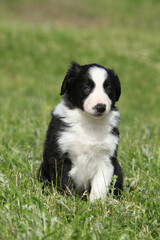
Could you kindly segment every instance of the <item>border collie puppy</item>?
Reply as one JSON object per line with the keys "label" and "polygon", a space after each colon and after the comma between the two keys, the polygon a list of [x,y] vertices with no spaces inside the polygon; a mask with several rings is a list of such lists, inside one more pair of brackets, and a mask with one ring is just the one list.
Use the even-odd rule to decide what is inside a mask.
{"label": "border collie puppy", "polygon": [[115,106],[115,104],[119,99],[121,92],[120,82],[118,77],[113,70],[105,68],[97,64],[80,65],[73,61],[64,79],[61,89],[62,100],[55,108],[52,113],[52,118],[48,128],[46,139],[44,145],[43,161],[38,172],[38,179],[46,183],[49,182],[59,189],[73,191],[81,195],[85,190],[89,190],[89,197],[91,202],[97,199],[104,199],[109,189],[109,185],[112,184],[112,178],[115,174],[117,177],[114,187],[114,193],[117,194],[122,190],[123,178],[122,171],[117,159],[117,152],[119,140],[119,136],[118,125],[120,121],[120,116],[119,112]]}

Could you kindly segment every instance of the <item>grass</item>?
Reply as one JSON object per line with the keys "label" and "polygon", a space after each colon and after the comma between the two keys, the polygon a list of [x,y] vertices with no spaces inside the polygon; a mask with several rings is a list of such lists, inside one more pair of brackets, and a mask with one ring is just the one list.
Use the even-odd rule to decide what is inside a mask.
{"label": "grass", "polygon": [[[1,201],[0,208],[0,239],[115,239],[147,239],[160,239],[160,130],[159,123],[160,87],[159,83],[160,69],[160,34],[158,30],[160,25],[159,10],[160,5],[159,1],[136,1],[132,2],[125,0],[120,1],[102,0],[98,1],[92,0],[78,2],[71,0],[63,1],[37,1],[7,0],[0,3],[0,137],[0,197]],[[118,202],[111,202],[112,196],[107,196],[105,203],[98,202],[91,204],[76,197],[70,198],[60,195],[54,190],[46,194],[42,194],[41,185],[36,179],[37,170],[42,160],[43,143],[52,108],[60,101],[59,93],[61,84],[69,64],[73,59],[82,64],[94,62],[113,68],[119,75],[122,85],[122,95],[118,104],[121,114],[119,157],[124,173],[124,192]],[[129,192],[129,184],[133,179],[139,179],[134,191]]]}

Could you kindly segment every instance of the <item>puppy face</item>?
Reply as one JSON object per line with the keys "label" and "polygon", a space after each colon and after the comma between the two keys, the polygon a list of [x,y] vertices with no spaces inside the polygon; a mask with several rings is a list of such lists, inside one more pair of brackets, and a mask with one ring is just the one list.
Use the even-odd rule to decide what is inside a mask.
{"label": "puppy face", "polygon": [[71,67],[68,71],[66,76],[63,82],[61,90],[61,95],[65,94],[64,95],[64,100],[67,106],[71,108],[79,108],[89,114],[93,116],[98,117],[103,116],[109,112],[119,98],[120,97],[121,89],[119,79],[115,74],[113,70],[105,68],[101,66],[96,64],[92,64],[80,66],[80,65],[76,63],[72,63]]}
{"label": "puppy face", "polygon": [[[104,114],[109,112],[111,108],[112,102],[108,95],[106,91],[105,83],[107,84],[108,73],[107,72],[104,68],[96,67],[98,66],[93,66],[88,69],[88,76],[94,86],[94,88],[90,88],[89,86],[86,86],[86,90],[87,90],[89,94],[85,100],[83,106],[85,111],[90,114],[96,116],[100,116]],[[110,87],[111,86],[108,86],[108,90]]]}

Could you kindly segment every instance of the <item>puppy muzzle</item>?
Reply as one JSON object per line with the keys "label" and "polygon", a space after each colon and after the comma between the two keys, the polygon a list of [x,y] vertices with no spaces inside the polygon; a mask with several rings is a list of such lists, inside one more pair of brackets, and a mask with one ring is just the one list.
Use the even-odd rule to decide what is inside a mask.
{"label": "puppy muzzle", "polygon": [[105,112],[106,110],[106,104],[105,104],[100,103],[93,107],[93,110],[95,110],[97,114],[101,114]]}

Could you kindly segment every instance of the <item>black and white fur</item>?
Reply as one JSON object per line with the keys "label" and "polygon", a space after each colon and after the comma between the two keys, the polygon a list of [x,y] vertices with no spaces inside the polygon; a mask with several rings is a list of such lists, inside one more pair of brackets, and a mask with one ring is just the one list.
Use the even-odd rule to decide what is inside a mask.
{"label": "black and white fur", "polygon": [[55,108],[52,113],[52,118],[48,128],[46,139],[44,146],[43,161],[38,172],[38,177],[40,181],[51,182],[60,189],[74,191],[81,194],[87,189],[90,193],[89,197],[91,202],[97,199],[104,199],[109,190],[109,186],[112,182],[112,178],[115,174],[117,178],[115,185],[115,194],[122,190],[123,178],[122,171],[117,159],[117,152],[119,140],[119,136],[118,125],[120,120],[120,116],[119,112],[115,106],[115,104],[119,99],[121,92],[120,82],[118,77],[113,70],[105,68],[97,64],[81,65],[73,62],[64,79],[61,89],[62,100]]}

